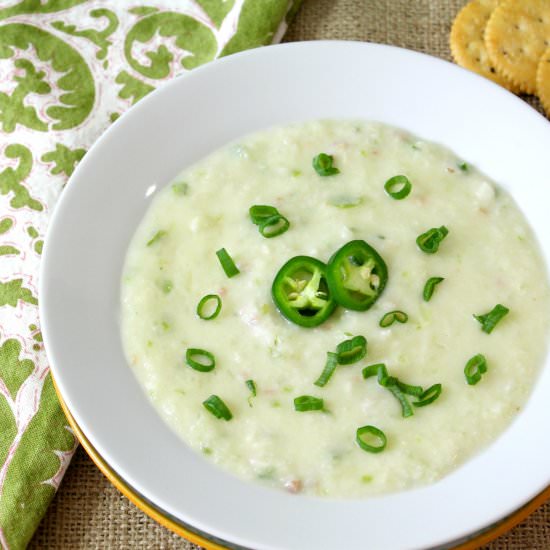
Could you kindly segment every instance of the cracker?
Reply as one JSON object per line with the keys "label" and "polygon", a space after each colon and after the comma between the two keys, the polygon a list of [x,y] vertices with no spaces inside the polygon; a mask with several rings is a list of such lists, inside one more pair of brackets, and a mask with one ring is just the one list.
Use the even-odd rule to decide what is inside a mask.
{"label": "cracker", "polygon": [[550,117],[550,46],[539,61],[536,80],[537,82],[537,93],[545,110],[546,114]]}
{"label": "cracker", "polygon": [[452,28],[450,36],[450,46],[454,60],[463,67],[490,79],[514,92],[520,91],[510,81],[503,76],[498,74],[489,59],[484,40],[484,33],[486,25],[493,11],[499,5],[499,0],[472,0],[462,8],[455,19]]}
{"label": "cracker", "polygon": [[485,42],[490,59],[497,71],[506,77],[519,87],[524,92],[533,94],[536,90],[536,74],[539,61],[549,44],[550,38],[550,0],[503,0],[493,12],[487,24],[485,35]]}

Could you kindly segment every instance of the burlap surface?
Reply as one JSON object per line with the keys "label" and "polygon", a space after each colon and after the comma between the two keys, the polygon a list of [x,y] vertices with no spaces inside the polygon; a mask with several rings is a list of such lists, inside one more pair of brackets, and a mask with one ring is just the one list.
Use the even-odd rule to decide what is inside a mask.
{"label": "burlap surface", "polygon": [[[61,487],[31,544],[30,548],[81,549],[87,548],[108,549],[142,548],[161,549],[194,549],[198,548],[156,524],[111,486],[83,451],[79,448]],[[286,41],[325,39],[365,40],[396,45],[450,59],[448,36],[453,17],[465,2],[461,0],[306,0],[286,37]],[[550,550],[550,503],[547,503],[520,525],[484,548],[484,550]],[[528,97],[529,102],[538,107],[537,103]]]}

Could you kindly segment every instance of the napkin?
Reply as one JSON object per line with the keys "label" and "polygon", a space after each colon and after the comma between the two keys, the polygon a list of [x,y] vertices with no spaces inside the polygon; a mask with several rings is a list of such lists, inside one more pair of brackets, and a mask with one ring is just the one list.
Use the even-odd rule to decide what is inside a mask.
{"label": "napkin", "polygon": [[216,58],[246,49],[280,41],[301,0],[0,0],[0,543],[7,549],[25,548],[59,485],[77,444],[57,401],[43,345],[38,314],[38,273],[46,228],[51,215],[67,181],[96,138],[127,109],[168,80]]}

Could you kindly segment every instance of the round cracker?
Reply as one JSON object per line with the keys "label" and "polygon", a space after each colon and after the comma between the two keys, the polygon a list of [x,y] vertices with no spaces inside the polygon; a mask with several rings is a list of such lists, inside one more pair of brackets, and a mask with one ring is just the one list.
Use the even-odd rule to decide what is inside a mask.
{"label": "round cracker", "polygon": [[550,117],[550,46],[545,52],[539,62],[536,79],[537,83],[537,94],[541,101],[547,115]]}
{"label": "round cracker", "polygon": [[539,61],[549,44],[550,32],[550,0],[503,0],[493,12],[487,24],[485,32],[485,41],[490,60],[498,71],[518,86],[523,92],[534,93],[536,89],[536,74]]}
{"label": "round cracker", "polygon": [[497,73],[489,59],[484,40],[484,33],[486,25],[493,11],[499,5],[499,0],[472,0],[461,9],[453,23],[450,36],[450,46],[453,57],[457,64],[490,79],[514,92],[520,91],[508,79]]}

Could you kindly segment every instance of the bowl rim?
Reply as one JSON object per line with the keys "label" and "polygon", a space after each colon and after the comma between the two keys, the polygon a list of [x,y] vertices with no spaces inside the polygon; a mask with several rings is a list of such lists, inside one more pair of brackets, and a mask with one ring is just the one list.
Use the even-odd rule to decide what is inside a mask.
{"label": "bowl rim", "polygon": [[[69,388],[67,365],[60,369],[63,355],[62,339],[54,319],[54,308],[50,304],[59,299],[59,281],[55,277],[60,274],[55,268],[55,258],[59,258],[59,236],[68,214],[74,196],[81,194],[82,184],[77,182],[88,177],[96,157],[104,153],[106,147],[129,127],[145,115],[166,96],[173,95],[173,90],[185,91],[199,80],[221,71],[220,67],[233,70],[247,64],[250,59],[254,60],[271,57],[271,62],[282,56],[287,60],[295,56],[331,54],[337,51],[339,56],[352,51],[353,55],[380,56],[394,61],[399,58],[414,65],[434,65],[440,72],[452,75],[499,99],[516,113],[529,119],[530,126],[537,127],[537,131],[546,138],[550,138],[550,127],[547,120],[519,99],[491,82],[440,59],[392,46],[344,41],[320,41],[312,42],[291,43],[243,52],[216,61],[196,69],[182,79],[176,79],[162,86],[144,99],[119,119],[99,138],[75,171],[54,212],[49,226],[41,265],[40,288],[40,315],[42,320],[45,345],[60,392],[77,423],[88,436],[91,443],[118,474],[140,493],[149,496],[132,477],[127,477],[119,461],[101,441],[101,434],[90,430],[91,417],[83,412]],[[550,482],[550,471],[546,471],[546,478],[530,488],[529,492],[524,491],[516,505],[525,503]],[[448,544],[447,540],[437,539],[439,543]],[[426,139],[437,141],[430,136]],[[237,483],[233,479],[232,488]],[[164,509],[162,503],[156,505]],[[169,508],[166,513],[172,515]]]}

